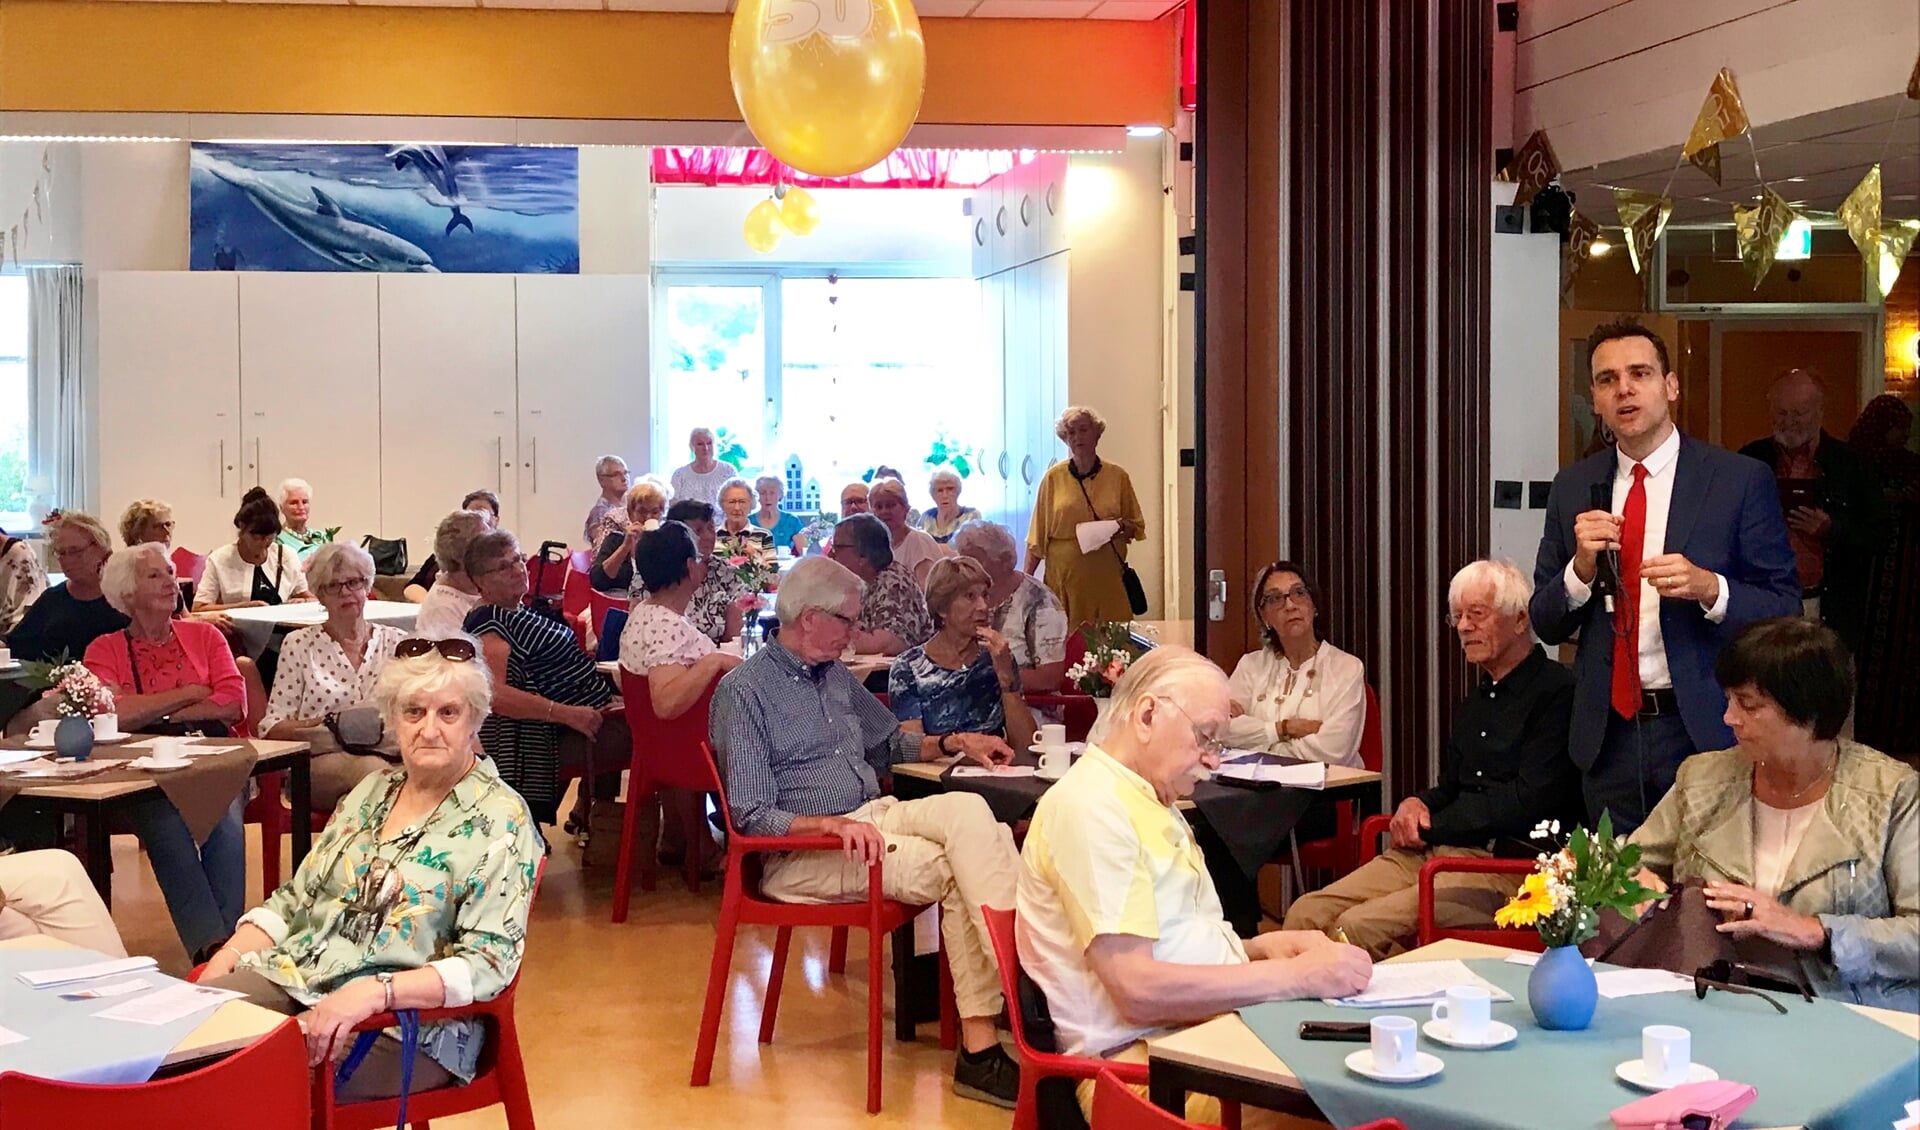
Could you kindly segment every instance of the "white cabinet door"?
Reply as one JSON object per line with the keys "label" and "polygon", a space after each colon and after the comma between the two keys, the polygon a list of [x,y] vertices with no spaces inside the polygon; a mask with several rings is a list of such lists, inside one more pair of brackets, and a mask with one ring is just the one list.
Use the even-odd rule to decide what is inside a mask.
{"label": "white cabinet door", "polygon": [[174,543],[204,553],[233,538],[232,518],[243,489],[240,471],[238,304],[237,275],[230,273],[104,272],[98,277],[99,513],[111,529],[128,503],[139,498],[161,499],[172,507],[176,523]]}
{"label": "white cabinet door", "polygon": [[598,492],[592,465],[600,455],[619,454],[637,474],[651,465],[649,446],[648,326],[650,310],[650,279],[643,275],[519,276],[518,280],[519,428],[519,533],[531,546],[546,538],[580,544],[584,519]]}
{"label": "white cabinet door", "polygon": [[379,279],[381,528],[383,536],[408,538],[410,563],[425,561],[438,520],[458,507],[463,494],[480,487],[496,491],[503,501],[502,525],[516,532],[518,484],[516,418],[515,279],[506,275],[389,275]]}
{"label": "white cabinet door", "polygon": [[239,276],[242,480],[276,493],[279,483],[290,476],[307,480],[314,493],[312,520],[316,527],[341,527],[340,539],[354,542],[381,529],[380,396],[378,278],[370,274],[300,273],[246,273]]}

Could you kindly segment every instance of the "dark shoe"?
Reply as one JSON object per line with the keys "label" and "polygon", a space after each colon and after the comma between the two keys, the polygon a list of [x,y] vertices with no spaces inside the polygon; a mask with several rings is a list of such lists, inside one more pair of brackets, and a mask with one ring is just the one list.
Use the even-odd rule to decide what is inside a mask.
{"label": "dark shoe", "polygon": [[997,1043],[977,1059],[962,1051],[956,1058],[952,1090],[958,1095],[1007,1109],[1015,1108],[1019,1092],[1020,1067]]}

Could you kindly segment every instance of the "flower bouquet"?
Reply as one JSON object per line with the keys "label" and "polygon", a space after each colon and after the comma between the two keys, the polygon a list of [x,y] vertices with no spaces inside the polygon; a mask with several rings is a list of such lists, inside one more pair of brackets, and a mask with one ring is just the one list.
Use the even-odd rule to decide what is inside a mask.
{"label": "flower bouquet", "polygon": [[779,573],[777,553],[770,544],[745,534],[721,538],[716,545],[715,552],[733,571],[739,586],[748,593],[760,593],[777,581]]}
{"label": "flower bouquet", "polygon": [[[1538,855],[1535,870],[1526,876],[1512,900],[1495,912],[1496,924],[1503,927],[1535,927],[1547,949],[1529,977],[1529,1002],[1542,1027],[1575,1030],[1587,1027],[1598,999],[1594,975],[1576,947],[1598,934],[1600,908],[1609,907],[1631,919],[1636,907],[1659,896],[1638,881],[1640,848],[1613,833],[1610,815],[1603,813],[1596,832],[1577,827],[1557,851]],[[1549,840],[1560,835],[1559,821],[1544,821],[1533,830],[1533,838]]]}
{"label": "flower bouquet", "polygon": [[55,709],[60,716],[88,719],[114,714],[115,702],[112,692],[82,663],[72,662],[50,669],[51,692],[56,698]]}
{"label": "flower bouquet", "polygon": [[1087,694],[1099,700],[1110,699],[1114,686],[1134,660],[1128,625],[1122,621],[1083,626],[1081,633],[1087,644],[1085,655],[1065,672],[1066,679]]}

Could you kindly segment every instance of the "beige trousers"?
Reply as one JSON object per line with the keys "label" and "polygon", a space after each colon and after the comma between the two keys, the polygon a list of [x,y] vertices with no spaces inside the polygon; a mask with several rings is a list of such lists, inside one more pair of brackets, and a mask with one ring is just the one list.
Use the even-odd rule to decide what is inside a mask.
{"label": "beige trousers", "polygon": [[126,957],[126,951],[110,915],[76,856],[61,850],[42,850],[0,856],[0,940],[41,934],[116,958]]}
{"label": "beige trousers", "polygon": [[[1003,1007],[998,975],[981,907],[1012,908],[1020,864],[1008,827],[996,821],[984,800],[975,794],[953,793],[906,802],[883,796],[847,814],[847,818],[876,825],[888,843],[882,873],[885,897],[909,904],[940,904],[942,931],[959,1014],[962,1018],[995,1017]],[[767,861],[762,887],[768,897],[795,903],[831,903],[852,901],[866,897],[867,867],[850,862],[842,852],[795,852]]]}
{"label": "beige trousers", "polygon": [[[1421,868],[1429,859],[1441,856],[1488,858],[1489,851],[1469,848],[1440,847],[1421,850],[1392,849],[1327,887],[1303,896],[1290,907],[1282,927],[1327,932],[1338,926],[1351,943],[1367,950],[1375,959],[1383,959],[1414,945],[1418,926],[1418,881]],[[1435,925],[1446,928],[1493,927],[1493,912],[1506,903],[1519,887],[1519,877],[1506,875],[1442,874],[1435,883]]]}

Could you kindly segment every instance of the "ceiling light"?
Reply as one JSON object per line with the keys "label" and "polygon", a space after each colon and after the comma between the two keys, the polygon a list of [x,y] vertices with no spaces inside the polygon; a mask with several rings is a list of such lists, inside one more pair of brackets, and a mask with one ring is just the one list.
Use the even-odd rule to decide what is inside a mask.
{"label": "ceiling light", "polygon": [[1805,260],[1812,256],[1812,224],[1804,218],[1796,217],[1787,228],[1777,246],[1775,256],[1776,260]]}
{"label": "ceiling light", "polygon": [[1155,125],[1136,125],[1127,127],[1127,135],[1132,138],[1149,138],[1158,137],[1163,131],[1162,127]]}
{"label": "ceiling light", "polygon": [[1596,257],[1605,256],[1613,250],[1613,245],[1603,237],[1596,237],[1590,242],[1588,250],[1590,255]]}

